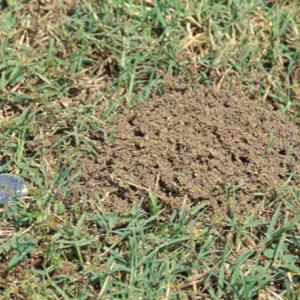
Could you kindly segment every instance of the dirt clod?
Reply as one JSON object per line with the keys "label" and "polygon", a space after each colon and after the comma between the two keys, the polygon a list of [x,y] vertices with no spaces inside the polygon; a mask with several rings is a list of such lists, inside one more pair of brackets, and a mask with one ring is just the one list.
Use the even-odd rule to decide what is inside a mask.
{"label": "dirt clod", "polygon": [[[281,184],[294,172],[298,172],[300,163],[300,129],[279,112],[247,98],[239,91],[223,92],[214,92],[201,87],[185,93],[174,92],[152,100],[136,109],[123,113],[119,118],[113,144],[104,146],[103,155],[87,168],[91,190],[102,195],[106,206],[122,210],[128,208],[132,202],[147,196],[149,191],[156,191],[161,203],[177,207],[184,201],[194,204],[205,199],[221,203],[233,193],[239,201],[250,202],[256,192],[268,197],[272,196]],[[296,174],[292,179],[299,184]]]}

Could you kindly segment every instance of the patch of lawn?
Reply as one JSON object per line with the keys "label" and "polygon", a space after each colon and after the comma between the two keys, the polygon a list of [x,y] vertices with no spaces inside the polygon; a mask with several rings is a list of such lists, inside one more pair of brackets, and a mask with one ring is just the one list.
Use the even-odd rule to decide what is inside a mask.
{"label": "patch of lawn", "polygon": [[300,298],[299,277],[299,188],[291,186],[288,181],[268,203],[260,202],[241,215],[236,213],[233,193],[229,213],[207,221],[205,214],[209,207],[208,202],[193,208],[184,207],[168,215],[160,205],[156,195],[151,192],[151,208],[149,212],[142,211],[140,202],[125,216],[105,212],[102,206],[102,195],[89,200],[83,196],[85,187],[80,178],[81,167],[79,157],[101,155],[101,140],[110,138],[109,133],[118,117],[119,108],[132,107],[156,94],[160,95],[171,89],[183,89],[200,83],[219,89],[240,85],[250,97],[272,102],[274,109],[281,109],[294,118],[299,117],[300,53],[300,9],[298,1],[237,0],[221,1],[167,1],[126,1],[120,0],[96,1],[0,1],[0,171],[22,175],[29,182],[32,198],[0,209],[0,294],[3,299],[179,299],[294,299]]}

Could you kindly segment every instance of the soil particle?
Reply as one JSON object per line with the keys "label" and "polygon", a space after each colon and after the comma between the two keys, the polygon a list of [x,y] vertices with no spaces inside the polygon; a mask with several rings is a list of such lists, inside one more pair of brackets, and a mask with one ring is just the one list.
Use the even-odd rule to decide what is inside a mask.
{"label": "soil particle", "polygon": [[[273,195],[276,190],[287,178],[291,172],[299,172],[300,148],[300,129],[279,112],[248,98],[237,90],[216,92],[200,87],[184,93],[172,92],[159,98],[155,98],[133,110],[125,112],[119,116],[113,144],[104,144],[101,157],[87,166],[85,181],[90,182],[90,190],[102,196],[107,207],[119,210],[129,208],[132,203],[146,196],[150,190],[156,191],[162,203],[175,207],[186,201],[193,204],[205,200],[222,202],[229,196],[228,189],[236,186],[236,196],[239,201],[250,202],[255,192],[259,192],[269,197]],[[299,180],[294,176],[294,182],[299,185]]]}

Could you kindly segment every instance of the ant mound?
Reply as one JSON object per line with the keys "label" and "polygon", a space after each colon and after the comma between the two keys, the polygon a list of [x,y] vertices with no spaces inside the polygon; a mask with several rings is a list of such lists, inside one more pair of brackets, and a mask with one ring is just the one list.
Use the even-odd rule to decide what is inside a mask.
{"label": "ant mound", "polygon": [[174,92],[155,98],[133,110],[125,112],[119,116],[113,143],[103,147],[103,154],[89,168],[88,177],[93,179],[93,190],[101,194],[107,207],[118,210],[128,208],[133,202],[149,197],[149,192],[155,192],[160,202],[168,206],[175,207],[188,202],[192,204],[205,200],[214,202],[218,205],[233,195],[239,201],[246,203],[254,201],[255,197],[272,197],[283,183],[289,178],[295,184],[299,184],[298,174],[300,163],[300,133],[299,128],[278,111],[274,111],[271,107],[264,107],[256,101],[248,99],[238,91],[224,92],[215,92],[201,87],[184,93]]}

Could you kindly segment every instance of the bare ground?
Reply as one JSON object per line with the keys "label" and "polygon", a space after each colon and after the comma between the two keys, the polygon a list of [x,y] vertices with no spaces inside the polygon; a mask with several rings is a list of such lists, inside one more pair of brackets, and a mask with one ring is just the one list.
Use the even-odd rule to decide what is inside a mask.
{"label": "bare ground", "polygon": [[[238,90],[216,92],[200,87],[191,91],[183,92],[175,91],[156,98],[136,109],[123,112],[115,129],[114,143],[102,145],[102,155],[86,164],[82,179],[87,185],[90,195],[100,195],[103,199],[106,208],[121,211],[128,209],[132,203],[138,201],[143,197],[147,200],[150,190],[158,195],[160,204],[165,207],[177,207],[185,203],[191,205],[207,200],[215,207],[220,207],[229,197],[235,197],[240,207],[264,199],[274,199],[276,192],[292,173],[299,171],[300,149],[300,129],[278,111],[274,110],[267,105],[248,98]],[[296,173],[292,178],[293,183],[300,184]]]}

